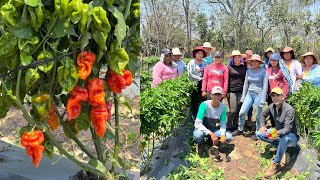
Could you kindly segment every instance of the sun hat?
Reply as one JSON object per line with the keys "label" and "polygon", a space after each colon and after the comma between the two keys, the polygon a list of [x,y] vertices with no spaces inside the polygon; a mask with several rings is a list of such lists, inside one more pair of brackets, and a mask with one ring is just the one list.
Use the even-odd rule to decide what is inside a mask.
{"label": "sun hat", "polygon": [[172,51],[172,55],[182,55],[182,53],[181,53],[179,48],[173,48]]}
{"label": "sun hat", "polygon": [[247,55],[251,55],[251,56],[255,53],[251,50],[246,50],[245,54]]}
{"label": "sun hat", "polygon": [[307,56],[313,56],[314,60],[314,64],[318,64],[318,61],[314,54],[312,52],[309,52],[305,53],[306,54],[300,56],[300,62],[304,64],[304,58]]}
{"label": "sun hat", "polygon": [[280,56],[284,59],[283,54],[287,52],[290,52],[292,55],[292,59],[295,59],[295,57],[293,49],[290,47],[286,47],[280,52]]}
{"label": "sun hat", "polygon": [[233,50],[231,54],[229,54],[225,57],[230,58],[231,58],[231,57],[239,55],[240,56],[243,58],[246,58],[248,56],[245,54],[241,54],[239,50]]}
{"label": "sun hat", "polygon": [[205,42],[202,47],[206,48],[204,47],[209,48],[211,48],[211,51],[215,51],[215,47],[213,47],[212,48],[211,43],[207,42]]}
{"label": "sun hat", "polygon": [[253,54],[251,58],[247,60],[249,61],[253,60],[257,60],[261,62],[263,65],[264,63],[264,62],[261,57],[261,56],[257,54]]}
{"label": "sun hat", "polygon": [[215,94],[219,93],[217,94],[223,94],[223,90],[222,87],[218,86],[214,86],[211,92],[212,95]]}
{"label": "sun hat", "polygon": [[193,58],[197,57],[196,56],[196,54],[198,51],[202,51],[204,53],[204,57],[208,56],[207,55],[205,51],[204,50],[203,46],[198,46],[192,51],[193,55]]}
{"label": "sun hat", "polygon": [[281,89],[282,88],[276,87],[271,90],[270,95],[273,93],[280,94],[278,95],[283,95],[283,90]]}

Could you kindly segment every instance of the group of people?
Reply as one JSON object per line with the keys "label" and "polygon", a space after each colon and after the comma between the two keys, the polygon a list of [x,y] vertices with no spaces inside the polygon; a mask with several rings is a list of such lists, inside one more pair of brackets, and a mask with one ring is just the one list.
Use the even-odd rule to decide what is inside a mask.
{"label": "group of people", "polygon": [[[288,147],[293,147],[297,145],[298,139],[295,123],[295,116],[293,107],[286,103],[287,98],[298,91],[303,81],[309,82],[316,86],[320,86],[320,68],[316,57],[312,52],[308,52],[300,57],[300,61],[296,60],[294,50],[290,47],[285,47],[280,53],[276,53],[272,48],[268,48],[264,54],[264,61],[260,55],[256,54],[251,50],[247,50],[245,54],[241,54],[239,50],[235,50],[227,56],[229,63],[226,67],[223,63],[223,55],[213,47],[207,42],[201,46],[197,46],[192,52],[193,57],[186,66],[181,59],[181,54],[178,48],[162,50],[160,60],[153,68],[153,78],[152,87],[154,87],[164,80],[175,78],[186,71],[191,81],[197,82],[197,87],[191,95],[191,108],[194,120],[195,129],[193,133],[194,138],[198,144],[198,153],[202,154],[206,136],[211,144],[215,145],[231,141],[233,136],[243,135],[246,115],[250,113],[249,121],[252,117],[252,105],[256,111],[256,118],[255,133],[251,138],[255,140],[259,139],[278,146],[277,153],[270,168],[266,171],[265,176],[270,177],[280,170],[280,162]],[[224,97],[228,99],[229,112],[227,112],[227,106],[221,102]],[[265,122],[268,116],[271,122],[271,128],[267,129]],[[267,102],[269,106],[262,112],[263,108]],[[270,132],[276,133],[271,137]]]}

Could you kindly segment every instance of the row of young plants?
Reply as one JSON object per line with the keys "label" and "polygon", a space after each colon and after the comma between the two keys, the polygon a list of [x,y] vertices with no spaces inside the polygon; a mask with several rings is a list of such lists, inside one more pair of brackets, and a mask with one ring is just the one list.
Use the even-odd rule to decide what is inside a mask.
{"label": "row of young plants", "polygon": [[[158,62],[160,58],[156,56],[150,56],[152,57],[147,57],[143,58],[143,61],[142,59],[141,64],[142,70],[149,71],[153,70],[151,68]],[[183,62],[186,64],[193,58],[182,58]]]}
{"label": "row of young plants", "polygon": [[185,116],[184,110],[189,109],[191,92],[195,88],[195,84],[187,78],[187,73],[175,79],[165,81],[160,84],[154,88],[150,88],[140,92],[140,119],[141,125],[140,129],[141,137],[141,147],[140,151],[141,159],[141,165],[145,168],[149,168],[150,164],[155,148],[155,143],[162,139],[171,135],[174,129],[178,128],[181,121]]}
{"label": "row of young plants", "polygon": [[316,87],[309,83],[304,83],[299,91],[288,99],[289,104],[295,108],[296,117],[298,118],[297,123],[297,127],[300,135],[304,137],[311,146],[315,148],[318,152],[317,160],[320,160],[320,88]]}

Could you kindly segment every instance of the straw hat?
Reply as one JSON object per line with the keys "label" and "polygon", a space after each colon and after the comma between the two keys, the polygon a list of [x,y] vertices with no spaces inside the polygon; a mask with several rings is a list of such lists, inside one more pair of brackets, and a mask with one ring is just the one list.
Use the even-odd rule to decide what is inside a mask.
{"label": "straw hat", "polygon": [[290,52],[292,55],[292,59],[295,59],[294,52],[292,48],[290,47],[285,47],[280,53],[280,55],[284,60],[283,53],[288,52]]}
{"label": "straw hat", "polygon": [[260,63],[264,64],[264,62],[261,57],[261,56],[257,54],[253,54],[251,58],[249,59],[248,60],[248,61],[255,60],[260,61]]}
{"label": "straw hat", "polygon": [[172,51],[172,55],[182,55],[182,53],[181,53],[179,48],[173,48]]}
{"label": "straw hat", "polygon": [[307,56],[313,56],[314,60],[314,63],[312,64],[318,64],[317,58],[315,56],[312,52],[309,52],[305,53],[306,54],[300,56],[300,62],[304,64],[304,58]]}
{"label": "straw hat", "polygon": [[243,58],[246,58],[248,56],[245,54],[241,54],[239,50],[233,50],[232,53],[226,56],[227,58],[231,58],[231,57],[239,55],[240,56]]}
{"label": "straw hat", "polygon": [[216,48],[211,46],[211,43],[207,42],[205,42],[202,47],[205,48],[206,47],[207,48],[211,48],[211,51],[215,51],[216,49]]}

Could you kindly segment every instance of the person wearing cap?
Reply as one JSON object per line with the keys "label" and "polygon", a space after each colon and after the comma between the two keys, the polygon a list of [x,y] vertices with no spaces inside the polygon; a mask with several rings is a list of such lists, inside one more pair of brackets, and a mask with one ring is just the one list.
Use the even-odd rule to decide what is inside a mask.
{"label": "person wearing cap", "polygon": [[193,53],[193,59],[191,59],[187,65],[188,76],[192,81],[196,81],[197,83],[197,88],[192,92],[191,97],[191,109],[193,118],[195,118],[197,113],[197,111],[202,100],[201,95],[202,81],[204,73],[204,69],[205,69],[207,65],[203,58],[204,57],[207,55],[203,47],[202,46],[198,46],[193,50],[192,55]]}
{"label": "person wearing cap", "polygon": [[269,61],[271,54],[273,54],[275,52],[273,48],[271,47],[270,47],[266,49],[264,54],[265,60],[264,59],[266,67],[270,66],[269,65]]}
{"label": "person wearing cap", "polygon": [[155,64],[153,68],[152,76],[153,80],[151,86],[151,87],[155,87],[163,81],[165,80],[172,79],[176,78],[178,76],[178,72],[175,63],[172,62],[171,52],[169,49],[165,48],[161,50],[161,52],[160,61]]}
{"label": "person wearing cap", "polygon": [[[214,145],[218,145],[219,141],[219,137],[221,143],[230,142],[232,139],[232,135],[228,132],[226,132],[226,120],[227,110],[226,106],[222,103],[220,101],[222,97],[223,88],[219,86],[212,87],[211,96],[211,100],[209,100],[202,102],[199,108],[196,119],[194,125],[195,129],[193,133],[193,137],[198,144],[198,154],[202,154],[204,147],[204,137],[207,136],[211,139]],[[220,127],[221,128],[217,129],[216,123],[220,123]]]}
{"label": "person wearing cap", "polygon": [[178,74],[181,75],[186,71],[186,66],[182,59],[181,58],[182,53],[181,53],[179,48],[173,48],[172,51],[172,57],[173,61],[177,64]]}
{"label": "person wearing cap", "polygon": [[215,48],[211,46],[212,45],[208,42],[205,42],[202,47],[203,47],[206,53],[206,57],[205,55],[203,59],[205,60],[205,61],[207,65],[210,65],[213,61],[213,55],[212,57],[211,52],[215,51]]}
{"label": "person wearing cap", "polygon": [[318,64],[317,58],[316,58],[312,52],[307,52],[307,53],[301,56],[300,58],[300,62],[305,65],[302,66],[302,75],[296,77],[299,79],[303,81],[306,81],[311,83],[315,86],[320,86],[320,67]]}
{"label": "person wearing cap", "polygon": [[[240,99],[242,94],[247,68],[243,59],[240,55],[236,55],[232,57],[231,57],[229,65],[227,66],[229,74],[228,77],[228,93],[227,97],[229,106],[229,111],[227,121],[227,128],[229,129],[236,130],[238,126],[238,117],[241,105]],[[252,117],[252,112],[251,115]]]}
{"label": "person wearing cap", "polygon": [[208,97],[207,96],[208,93],[209,95],[213,87],[218,86],[223,87],[223,97],[226,97],[228,88],[228,70],[226,66],[222,63],[222,56],[221,52],[217,51],[215,51],[214,54],[214,62],[206,67],[204,71],[204,75],[202,83],[202,90],[201,88],[202,93],[202,97],[206,97],[207,97],[208,100],[212,96]]}
{"label": "person wearing cap", "polygon": [[[259,119],[262,111],[262,109],[266,101],[266,99],[268,88],[268,75],[266,72],[265,68],[261,67],[260,64],[264,64],[264,62],[259,55],[255,54],[250,58],[252,59],[247,59],[250,61],[252,68],[247,69],[243,90],[242,95],[240,101],[243,102],[239,114],[239,120],[238,129],[233,132],[233,136],[243,134],[244,127],[245,121],[245,117],[248,111],[253,104],[257,112],[256,119],[256,129],[260,129]],[[252,136],[251,138],[255,140],[256,140],[256,136]]]}
{"label": "person wearing cap", "polygon": [[[298,84],[296,80],[297,80],[297,76],[303,75],[302,74],[302,67],[300,63],[296,60],[295,61],[295,57],[293,49],[290,47],[285,47],[280,53],[280,55],[284,60],[285,67],[287,68],[290,74],[291,80],[289,81],[292,81],[292,86],[290,86],[290,91],[293,95],[297,90],[297,88]],[[284,74],[286,75],[285,72]]]}
{"label": "person wearing cap", "polygon": [[[256,135],[258,139],[262,140],[271,144],[277,146],[277,151],[276,155],[273,159],[271,165],[264,174],[266,178],[268,178],[274,175],[281,170],[280,163],[284,155],[286,156],[288,155],[286,152],[288,147],[296,147],[297,143],[298,143],[299,137],[297,134],[295,115],[295,111],[293,107],[284,101],[284,93],[281,88],[276,87],[271,90],[270,94],[273,103],[269,105],[265,111],[261,114],[261,118],[259,119],[260,127],[259,131],[256,131]],[[275,120],[275,128],[267,129],[265,122],[266,118],[270,116]],[[275,129],[276,129],[276,137],[269,136],[267,135]]]}

